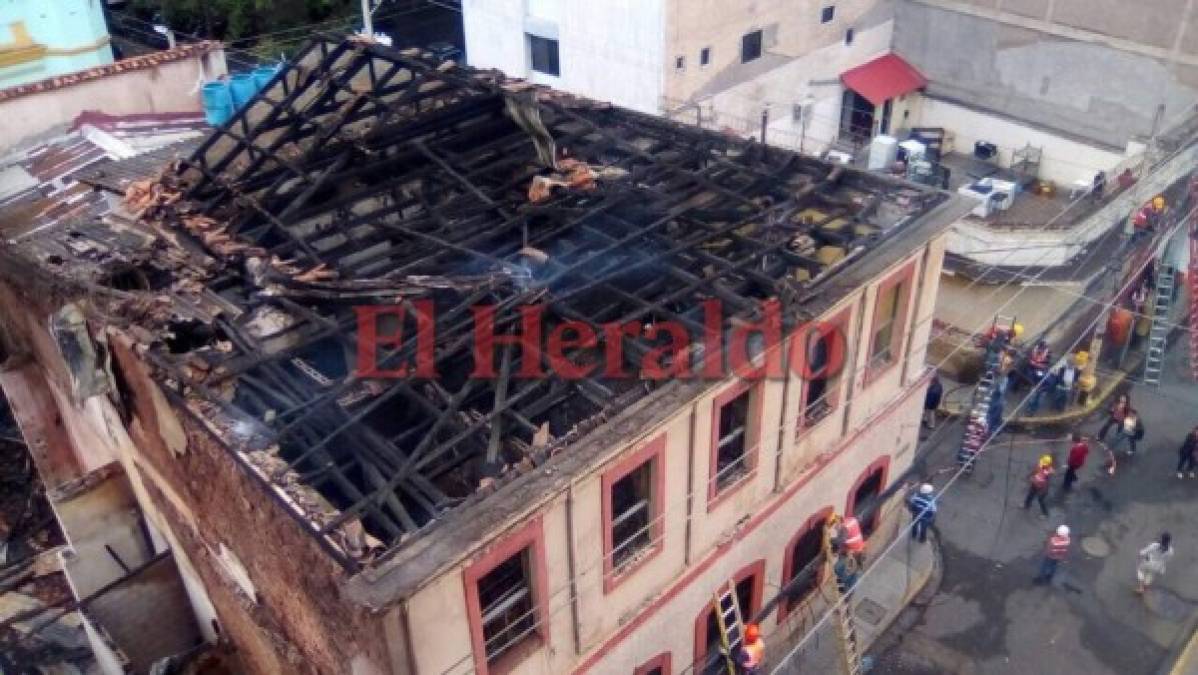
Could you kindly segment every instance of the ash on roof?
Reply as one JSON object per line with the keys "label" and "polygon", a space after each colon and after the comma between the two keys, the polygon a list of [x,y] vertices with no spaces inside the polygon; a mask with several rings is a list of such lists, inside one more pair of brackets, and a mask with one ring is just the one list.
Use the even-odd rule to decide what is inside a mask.
{"label": "ash on roof", "polygon": [[[667,383],[635,378],[646,355],[660,345],[642,335],[624,336],[619,353],[631,378],[593,376],[520,378],[525,351],[498,349],[499,377],[473,378],[473,307],[493,306],[497,332],[520,333],[521,306],[542,306],[544,335],[567,321],[651,325],[666,321],[701,334],[704,301],[719,300],[728,317],[756,318],[767,298],[780,300],[789,326],[855,258],[944,200],[944,194],[834,167],[789,153],[569,96],[370,43],[321,41],[312,44],[251,103],[160,179],[130,184],[125,204],[142,226],[192,252],[193,262],[177,260],[174,278],[164,278],[160,262],[145,292],[170,301],[169,311],[123,301],[135,336],[152,345],[147,355],[260,475],[288,494],[314,529],[349,565],[396,545],[464,502],[478,500],[600,426],[609,416]],[[418,299],[435,303],[435,378],[368,379],[355,373],[358,305],[383,304],[411,310]],[[389,329],[404,329],[404,340],[380,356],[383,366],[413,361],[421,338],[411,311]]]}

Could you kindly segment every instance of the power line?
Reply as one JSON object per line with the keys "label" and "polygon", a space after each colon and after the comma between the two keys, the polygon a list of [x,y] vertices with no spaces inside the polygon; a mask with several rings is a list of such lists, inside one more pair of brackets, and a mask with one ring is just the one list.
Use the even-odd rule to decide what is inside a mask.
{"label": "power line", "polygon": [[[836,606],[834,604],[795,645],[787,654],[771,671],[770,675],[777,675],[783,667],[806,643],[814,633],[831,615]],[[976,453],[974,464],[979,456],[989,448],[995,436],[1009,424],[1015,413],[1022,409],[1032,398],[1036,392],[1034,387],[1016,406],[983,443]],[[900,534],[878,555],[870,566],[863,570],[857,580],[857,585],[878,566],[878,562],[891,552],[903,538]],[[938,501],[964,474],[968,464],[963,464],[934,496]],[[1102,320],[1101,312],[1073,342],[1068,351],[1071,351],[1084,340],[1086,333]],[[1143,263],[1137,272],[1142,272],[1152,260],[1150,259]],[[1180,228],[1186,224],[1183,217],[1173,228]],[[1136,275],[1132,275],[1133,280],[1124,285],[1121,292],[1130,287]],[[1191,217],[1198,212],[1198,208],[1194,208],[1186,217]],[[844,603],[848,596],[844,596],[836,604]],[[913,522],[905,528],[909,530],[915,526]]]}

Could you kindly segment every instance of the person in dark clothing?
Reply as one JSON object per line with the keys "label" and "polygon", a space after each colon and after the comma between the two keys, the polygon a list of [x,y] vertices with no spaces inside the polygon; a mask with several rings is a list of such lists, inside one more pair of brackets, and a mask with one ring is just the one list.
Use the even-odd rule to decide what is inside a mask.
{"label": "person in dark clothing", "polygon": [[925,483],[919,487],[918,491],[910,495],[907,501],[907,505],[913,519],[912,536],[922,543],[926,543],[928,528],[934,524],[937,508],[934,493],[934,488],[931,484]]}
{"label": "person in dark clothing", "polygon": [[1101,428],[1097,437],[1099,441],[1104,441],[1107,433],[1111,427],[1121,425],[1125,416],[1131,407],[1130,399],[1127,393],[1120,393],[1109,409],[1108,414],[1108,418]]}
{"label": "person in dark clothing", "polygon": [[1050,372],[1033,385],[1034,389],[1027,410],[1029,414],[1034,415],[1038,412],[1042,397],[1047,393],[1055,391],[1060,377],[1060,370]]}
{"label": "person in dark clothing", "polygon": [[1063,491],[1068,493],[1078,478],[1077,472],[1083,467],[1089,452],[1089,447],[1084,436],[1075,432],[1072,436],[1073,443],[1069,451],[1067,462],[1067,469],[1063,481]]}
{"label": "person in dark clothing", "polygon": [[923,425],[928,429],[934,428],[936,421],[936,412],[940,406],[943,394],[943,385],[937,373],[933,378],[929,384],[925,396]]}
{"label": "person in dark clothing", "polygon": [[1106,175],[1104,171],[1099,171],[1094,175],[1090,196],[1095,201],[1100,201],[1104,198],[1106,183]]}
{"label": "person in dark clothing", "polygon": [[1177,467],[1177,478],[1184,478],[1184,472],[1188,471],[1189,477],[1196,478],[1196,473],[1195,469],[1198,464],[1198,427],[1195,427],[1186,437],[1182,445],[1179,450],[1179,459]]}

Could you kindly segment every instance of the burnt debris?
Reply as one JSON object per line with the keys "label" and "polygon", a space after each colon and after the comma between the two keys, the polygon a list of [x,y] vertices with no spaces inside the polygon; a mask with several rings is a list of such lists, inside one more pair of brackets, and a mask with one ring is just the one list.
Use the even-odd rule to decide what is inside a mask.
{"label": "burnt debris", "polygon": [[[175,281],[163,286],[161,262],[110,275],[150,359],[179,394],[205,403],[194,407],[224,419],[225,440],[289,497],[351,559],[361,560],[429,525],[442,513],[537,465],[661,383],[640,377],[645,358],[661,354],[663,339],[647,329],[669,321],[697,338],[705,332],[704,302],[720,301],[725,331],[733,316],[753,321],[765,300],[780,300],[788,326],[799,319],[803,304],[860,253],[945,199],[942,194],[838,168],[789,153],[573,97],[407,52],[358,41],[317,40],[231,121],[156,179],[129,183],[124,206],[141,226],[173,244]],[[598,353],[617,358],[577,378],[554,371],[545,354],[501,344],[488,351],[493,377],[475,377],[478,322],[490,319],[492,335],[523,335],[529,306],[538,307],[542,339],[567,322],[641,327],[619,335],[603,332],[567,347],[563,355],[581,362]],[[360,358],[369,352],[380,372],[406,366],[416,372],[399,378],[361,372]],[[366,347],[359,326],[366,306],[381,347]],[[669,368],[703,356],[692,348],[660,357]],[[170,303],[136,300],[147,293]]]}

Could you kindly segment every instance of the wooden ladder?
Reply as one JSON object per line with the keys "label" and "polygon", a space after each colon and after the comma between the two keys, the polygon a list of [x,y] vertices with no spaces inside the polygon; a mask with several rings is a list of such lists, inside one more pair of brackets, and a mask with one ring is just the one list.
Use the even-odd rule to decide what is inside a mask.
{"label": "wooden ladder", "polygon": [[743,642],[744,630],[744,622],[736,592],[736,582],[730,580],[713,596],[713,606],[717,619],[717,623],[720,633],[720,644],[729,675],[738,675],[736,655]]}

